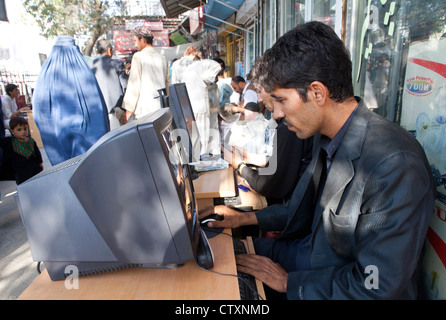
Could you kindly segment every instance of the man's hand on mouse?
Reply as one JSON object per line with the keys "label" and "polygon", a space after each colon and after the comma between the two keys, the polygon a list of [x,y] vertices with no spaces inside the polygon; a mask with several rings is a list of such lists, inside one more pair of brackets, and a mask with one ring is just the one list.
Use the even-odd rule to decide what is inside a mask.
{"label": "man's hand on mouse", "polygon": [[223,221],[216,221],[208,222],[207,225],[210,228],[237,228],[241,226],[250,225],[257,225],[258,223],[256,216],[254,212],[240,212],[236,210],[230,208],[226,206],[214,206],[216,207],[211,207],[204,210],[199,214],[199,220],[203,220],[208,216],[212,214],[217,214],[223,216]]}

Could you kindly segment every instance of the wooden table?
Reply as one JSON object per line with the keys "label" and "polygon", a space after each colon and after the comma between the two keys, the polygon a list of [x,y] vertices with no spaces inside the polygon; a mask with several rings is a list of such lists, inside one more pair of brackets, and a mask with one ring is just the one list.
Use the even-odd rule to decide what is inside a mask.
{"label": "wooden table", "polygon": [[195,197],[197,201],[197,206],[200,208],[204,208],[209,207],[214,205],[214,198],[235,197],[236,195],[236,189],[233,171],[232,167],[228,167],[230,168],[225,169],[210,171],[199,174],[199,178],[193,181]]}
{"label": "wooden table", "polygon": [[[178,269],[132,269],[79,278],[79,289],[66,290],[65,281],[51,281],[47,272],[43,271],[23,293],[18,300],[239,300],[240,296],[235,259],[231,234],[231,230],[225,230],[225,233],[209,239],[210,244],[214,254],[214,266],[211,271],[234,276],[224,276],[199,268],[194,261],[190,261]],[[228,169],[208,172],[193,182],[197,201],[202,200],[198,207],[203,208],[203,203],[209,202],[216,197],[229,197],[237,195],[232,167]],[[252,206],[256,209],[264,207],[266,202],[256,193],[251,191],[246,193],[241,192],[242,204]],[[263,285],[257,280],[258,291],[264,298]],[[248,253],[254,253],[253,245],[248,241],[247,249]]]}
{"label": "wooden table", "polygon": [[[237,277],[219,275],[199,268],[194,261],[190,261],[178,269],[132,269],[79,278],[79,289],[66,290],[64,281],[51,281],[47,272],[43,271],[18,299],[21,300],[239,300],[240,296]],[[221,273],[235,275],[237,274],[231,236],[221,234],[209,240],[214,253],[214,266],[211,270]]]}
{"label": "wooden table", "polygon": [[194,190],[198,208],[203,209],[214,205],[214,199],[217,198],[234,197],[238,195],[241,201],[241,206],[252,206],[255,211],[266,207],[267,203],[265,198],[252,190],[248,192],[241,191],[237,192],[237,186],[242,180],[240,176],[234,177],[234,169],[230,166],[229,168],[220,170],[211,171],[200,174],[199,178],[194,181]]}
{"label": "wooden table", "polygon": [[36,141],[36,143],[39,148],[43,148],[44,147],[42,141],[41,136],[33,117],[33,112],[32,110],[28,110],[27,112],[26,110],[29,127],[30,133],[32,138]]}

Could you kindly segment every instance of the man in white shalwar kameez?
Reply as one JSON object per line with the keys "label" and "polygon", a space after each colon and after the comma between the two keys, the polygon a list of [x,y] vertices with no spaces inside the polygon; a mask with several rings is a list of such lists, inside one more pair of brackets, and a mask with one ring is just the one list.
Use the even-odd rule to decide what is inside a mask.
{"label": "man in white shalwar kameez", "polygon": [[127,123],[131,117],[138,119],[161,108],[161,99],[160,101],[158,90],[163,89],[169,90],[170,80],[170,75],[168,63],[165,57],[156,51],[153,47],[153,35],[149,29],[145,27],[138,27],[133,32],[135,36],[135,43],[139,50],[133,57],[129,80],[123,103],[123,107],[126,111],[121,119],[122,124]]}
{"label": "man in white shalwar kameez", "polygon": [[218,90],[209,90],[216,86],[217,76],[221,70],[220,64],[214,60],[204,59],[206,60],[197,61],[191,64],[186,70],[183,75],[183,80],[186,85],[194,114],[201,142],[201,155],[210,154],[219,155],[221,151],[220,146],[220,135],[218,125],[218,120],[219,106],[211,109],[210,100],[219,101],[218,97],[209,97],[210,93],[218,95]]}

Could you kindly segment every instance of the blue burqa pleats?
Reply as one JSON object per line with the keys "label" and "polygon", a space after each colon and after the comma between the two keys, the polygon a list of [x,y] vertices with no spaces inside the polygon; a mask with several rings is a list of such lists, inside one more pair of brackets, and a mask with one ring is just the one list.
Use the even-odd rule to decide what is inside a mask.
{"label": "blue burqa pleats", "polygon": [[52,165],[54,165],[77,156],[83,154],[101,138],[110,128],[106,105],[96,79],[76,44],[74,38],[67,36],[58,37],[50,55],[44,64],[38,78],[33,98],[33,112],[34,118],[40,132],[45,151]]}

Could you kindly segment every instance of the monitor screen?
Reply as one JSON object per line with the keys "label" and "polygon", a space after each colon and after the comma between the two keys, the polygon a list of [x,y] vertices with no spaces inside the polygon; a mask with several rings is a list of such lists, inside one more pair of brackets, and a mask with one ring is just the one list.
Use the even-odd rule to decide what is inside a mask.
{"label": "monitor screen", "polygon": [[184,142],[184,138],[188,140],[184,145],[186,149],[183,155],[185,155],[185,160],[189,163],[200,161],[201,146],[200,135],[197,127],[196,122],[186,86],[184,83],[178,83],[170,86],[169,89],[169,104],[177,131],[175,133],[181,139],[178,139]]}
{"label": "monitor screen", "polygon": [[173,135],[172,116],[169,109],[162,109],[110,132],[103,137],[85,154],[60,164],[34,177],[17,187],[17,202],[27,233],[34,261],[43,261],[52,280],[62,280],[67,276],[66,267],[77,267],[80,276],[135,267],[167,267],[178,266],[194,258],[200,266],[211,267],[213,262],[211,252],[203,255],[202,250],[210,250],[207,240],[198,223],[194,193],[188,165],[181,162],[181,158],[172,156],[182,146]]}

